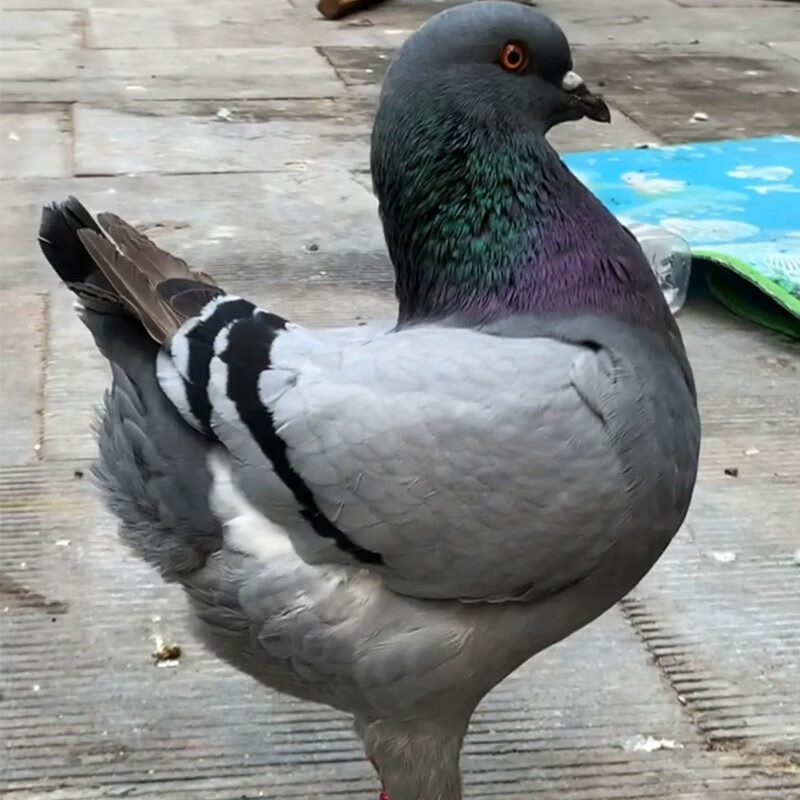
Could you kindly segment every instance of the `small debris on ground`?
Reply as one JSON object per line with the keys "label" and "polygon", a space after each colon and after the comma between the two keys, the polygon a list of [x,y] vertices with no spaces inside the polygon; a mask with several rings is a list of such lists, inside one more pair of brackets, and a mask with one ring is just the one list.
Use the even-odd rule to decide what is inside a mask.
{"label": "small debris on ground", "polygon": [[660,147],[660,143],[650,142],[641,142],[634,145],[635,149],[656,149]]}
{"label": "small debris on ground", "polygon": [[627,739],[623,743],[623,748],[630,752],[644,752],[649,753],[661,750],[670,750],[683,749],[683,745],[671,739],[659,739],[649,735],[645,736],[641,734],[637,734]]}
{"label": "small debris on ground", "polygon": [[156,646],[152,656],[157,666],[173,666],[177,665],[182,653],[182,649],[178,644],[171,642],[165,640],[158,635],[155,639]]}
{"label": "small debris on ground", "polygon": [[76,479],[80,479],[84,477],[84,473],[83,470],[78,469],[74,469],[73,475]]}
{"label": "small debris on ground", "polygon": [[71,540],[66,538],[64,539],[59,539],[54,542],[54,545],[58,547],[67,547],[71,544]]}
{"label": "small debris on ground", "polygon": [[233,114],[229,108],[225,107],[221,107],[216,113],[216,117],[225,121],[231,121],[233,118]]}
{"label": "small debris on ground", "polygon": [[8,139],[11,141],[15,142],[19,142],[20,141],[20,137],[17,133],[12,131],[8,135]]}
{"label": "small debris on ground", "polygon": [[710,556],[715,560],[720,563],[733,563],[737,558],[737,553],[730,551],[711,551]]}
{"label": "small debris on ground", "polygon": [[703,112],[695,112],[690,119],[690,123],[703,122],[708,121],[709,117],[707,113]]}
{"label": "small debris on ground", "polygon": [[800,568],[800,549],[796,550],[793,556],[793,562],[795,566],[799,566]]}
{"label": "small debris on ground", "polygon": [[747,456],[752,456],[757,454],[760,453],[760,452],[759,448],[755,447],[749,447],[743,452]]}
{"label": "small debris on ground", "polygon": [[724,470],[724,474],[727,476],[736,478],[739,474],[739,471],[737,467],[726,467]]}

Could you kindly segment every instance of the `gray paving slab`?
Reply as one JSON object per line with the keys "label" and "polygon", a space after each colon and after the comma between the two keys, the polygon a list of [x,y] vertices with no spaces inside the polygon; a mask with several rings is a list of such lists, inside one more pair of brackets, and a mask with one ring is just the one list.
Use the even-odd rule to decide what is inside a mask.
{"label": "gray paving slab", "polygon": [[22,289],[0,290],[0,367],[3,389],[0,399],[0,465],[23,464],[38,460],[42,455],[45,365],[44,360],[47,344],[49,322],[48,317],[48,296],[45,292],[37,293]]}
{"label": "gray paving slab", "polygon": [[[206,654],[188,634],[182,597],[124,550],[88,484],[92,409],[106,381],[106,368],[39,256],[35,239],[40,204],[73,191],[92,208],[117,211],[193,264],[211,270],[225,285],[307,325],[319,325],[392,315],[392,283],[367,171],[367,132],[380,77],[390,54],[415,25],[454,1],[394,0],[337,24],[319,21],[313,0],[207,0],[203,4],[149,0],[6,0],[0,41],[1,221],[0,328],[2,456],[0,460],[0,728],[5,749],[0,764],[0,792],[14,800],[95,800],[120,797],[232,800],[264,798],[375,798],[376,785],[345,719],[336,713],[269,693]],[[628,599],[592,626],[529,663],[496,690],[479,709],[466,749],[467,797],[592,800],[798,800],[800,794],[800,642],[796,620],[800,599],[799,532],[795,521],[800,472],[797,436],[800,366],[797,346],[735,319],[718,307],[697,303],[679,317],[698,379],[705,434],[696,499],[686,525],[661,562]],[[796,43],[800,5],[762,0],[540,0],[576,40],[576,66],[589,81],[600,82],[617,112],[612,126],[564,126],[552,138],[560,150],[800,131],[792,90],[800,81]],[[156,634],[174,639],[185,649],[179,667],[158,669],[150,656]],[[663,741],[664,750],[636,751],[646,735]],[[702,128],[687,122],[697,109],[710,114]]]}
{"label": "gray paving slab", "polygon": [[[94,8],[89,10],[88,37],[92,46],[99,48],[213,48],[219,42],[219,26],[224,24],[226,44],[230,47],[260,47],[280,45],[297,36],[298,12],[286,4],[277,5],[245,4],[238,3],[234,6],[219,4],[197,7],[189,17],[180,8],[160,6],[142,9],[130,8]],[[304,24],[303,43],[307,45],[372,46],[382,44],[396,48],[408,35],[408,26],[355,25],[350,21],[332,23],[320,17],[313,7]]]}
{"label": "gray paving slab", "polygon": [[[702,43],[690,46],[688,50],[674,45],[621,48],[606,44],[595,47],[578,48],[578,54],[584,72],[604,82],[614,103],[635,122],[651,130],[668,142],[704,141],[732,136],[738,138],[784,133],[800,133],[800,115],[795,110],[800,104],[800,63],[776,55],[776,51],[760,43],[738,44],[734,47],[713,46]],[[692,121],[696,112],[705,113],[709,119],[700,122]]]}
{"label": "gray paving slab", "polygon": [[538,6],[559,19],[571,41],[581,44],[602,45],[611,41],[618,45],[689,44],[699,39],[701,43],[734,45],[738,43],[755,42],[778,38],[781,31],[790,30],[797,25],[799,10],[794,3],[769,2],[758,7],[757,13],[744,14],[734,6],[699,7],[678,6],[671,0],[656,0],[652,2],[617,0],[612,4],[588,3],[583,0],[540,0]]}
{"label": "gray paving slab", "polygon": [[[345,119],[305,120],[281,120],[229,122],[216,115],[209,118],[183,117],[164,118],[89,107],[79,104],[74,108],[75,170],[78,175],[107,175],[149,172],[164,174],[214,172],[264,172],[294,170],[304,171],[321,169],[336,158],[348,169],[368,170],[370,126]],[[227,114],[231,110],[227,108],[219,113]]]}
{"label": "gray paving slab", "polygon": [[0,49],[20,50],[25,49],[43,49],[54,50],[78,48],[83,45],[85,32],[85,16],[82,12],[50,7],[46,10],[17,10],[5,8],[0,9]]}
{"label": "gray paving slab", "polygon": [[42,50],[28,49],[0,51],[0,72],[3,76],[3,97],[4,101],[39,102],[87,102],[131,98],[156,100],[216,97],[234,99],[281,97],[329,97],[341,92],[342,87],[329,65],[312,47],[248,48],[218,48],[181,50],[179,58],[168,48],[89,50]]}
{"label": "gray paving slab", "polygon": [[49,268],[42,260],[35,240],[41,204],[73,192],[80,195],[91,209],[122,213],[161,245],[170,248],[196,266],[210,270],[239,291],[269,292],[272,286],[320,283],[345,285],[349,288],[381,282],[388,286],[389,270],[378,221],[376,200],[363,182],[341,170],[329,170],[322,165],[276,173],[110,176],[92,178],[31,180],[16,183],[13,191],[0,194],[0,216],[6,234],[0,287],[53,290]]}
{"label": "gray paving slab", "polygon": [[788,41],[771,41],[767,43],[769,47],[784,55],[788,56],[795,61],[800,61],[800,40]]}
{"label": "gray paving slab", "polygon": [[25,110],[6,110],[0,114],[0,179],[14,179],[45,176],[50,177],[73,175],[71,126],[70,111],[66,106],[50,108],[37,108],[35,114]]}

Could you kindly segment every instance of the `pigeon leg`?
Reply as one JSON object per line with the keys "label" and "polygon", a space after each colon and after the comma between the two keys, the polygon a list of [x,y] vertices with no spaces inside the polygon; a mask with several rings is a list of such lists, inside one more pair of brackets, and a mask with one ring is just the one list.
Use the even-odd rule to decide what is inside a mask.
{"label": "pigeon leg", "polygon": [[[381,778],[381,792],[378,800],[390,800],[384,784]],[[369,758],[369,760],[379,777],[380,779],[380,771],[375,760],[373,758]]]}

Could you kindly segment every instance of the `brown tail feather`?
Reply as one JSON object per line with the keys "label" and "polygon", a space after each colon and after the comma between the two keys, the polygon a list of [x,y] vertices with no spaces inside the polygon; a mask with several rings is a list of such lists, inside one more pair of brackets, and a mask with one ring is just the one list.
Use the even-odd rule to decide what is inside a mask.
{"label": "brown tail feather", "polygon": [[133,261],[123,254],[112,244],[93,231],[81,230],[78,236],[97,265],[123,301],[130,312],[140,319],[150,336],[161,343],[181,325],[163,304],[145,272],[139,269]]}
{"label": "brown tail feather", "polygon": [[186,262],[162,250],[126,222],[113,214],[99,214],[98,219],[101,230],[108,238],[86,228],[78,232],[80,240],[130,312],[140,319],[151,337],[161,343],[176,331],[184,321],[197,314],[211,299],[224,293],[207,274],[191,270]]}
{"label": "brown tail feather", "polygon": [[[115,214],[106,212],[98,215],[97,219],[99,224],[124,255],[133,260],[140,268],[145,269],[151,275],[158,275],[162,279],[195,277],[199,274],[192,271],[185,261],[161,249],[143,234]],[[206,282],[213,286],[217,284],[208,276],[204,276]]]}
{"label": "brown tail feather", "polygon": [[185,261],[161,249],[145,236],[119,217],[110,213],[103,213],[98,216],[99,225],[117,245],[124,255],[131,260],[138,269],[146,274],[150,284],[175,324],[167,334],[171,333],[187,319],[198,314],[207,303],[224,292],[212,277],[203,271],[191,269]]}
{"label": "brown tail feather", "polygon": [[197,315],[208,302],[224,293],[211,277],[200,271],[195,272],[182,260],[162,250],[142,234],[116,215],[108,213],[100,214],[97,223],[76,198],[70,197],[65,202],[51,204],[43,209],[39,237],[43,253],[56,272],[88,309],[103,314],[129,313],[141,322],[151,337],[161,344],[186,320]]}

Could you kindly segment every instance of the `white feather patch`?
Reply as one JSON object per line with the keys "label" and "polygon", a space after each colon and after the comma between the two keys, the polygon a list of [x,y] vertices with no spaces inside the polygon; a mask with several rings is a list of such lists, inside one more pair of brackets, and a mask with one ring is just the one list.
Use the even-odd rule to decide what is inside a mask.
{"label": "white feather patch", "polygon": [[[285,610],[286,615],[299,612],[317,603],[324,603],[331,594],[342,590],[346,591],[355,609],[370,607],[383,590],[381,579],[367,570],[339,565],[313,566],[303,561],[293,548],[290,538],[284,529],[273,523],[251,505],[236,484],[232,472],[228,455],[220,448],[209,453],[208,464],[212,477],[212,486],[209,497],[209,507],[223,526],[226,546],[233,550],[250,556],[281,570],[297,570],[298,590],[291,608]],[[465,639],[468,631],[456,635]]]}
{"label": "white feather patch", "polygon": [[[220,426],[227,429],[238,428],[243,432],[247,430],[239,415],[236,405],[227,393],[228,379],[228,365],[219,357],[227,351],[229,332],[229,326],[219,332],[214,341],[214,357],[210,360],[209,369],[208,395],[212,406],[212,428],[216,430]],[[229,449],[235,449],[234,443],[225,441]]]}
{"label": "white feather patch", "polygon": [[267,562],[273,561],[277,556],[290,554],[294,552],[290,541],[285,531],[267,519],[250,504],[235,484],[231,470],[228,456],[222,451],[214,450],[209,454],[208,464],[213,480],[209,501],[212,511],[224,527],[226,544],[232,549]]}
{"label": "white feather patch", "polygon": [[169,353],[162,349],[158,354],[156,360],[156,376],[162,391],[187,423],[196,429],[202,430],[201,423],[191,411],[188,400],[185,381]]}
{"label": "white feather patch", "polygon": [[175,333],[165,347],[168,351],[174,367],[184,380],[188,380],[189,361],[191,348],[188,335],[200,322],[199,318],[194,318],[185,322]]}

